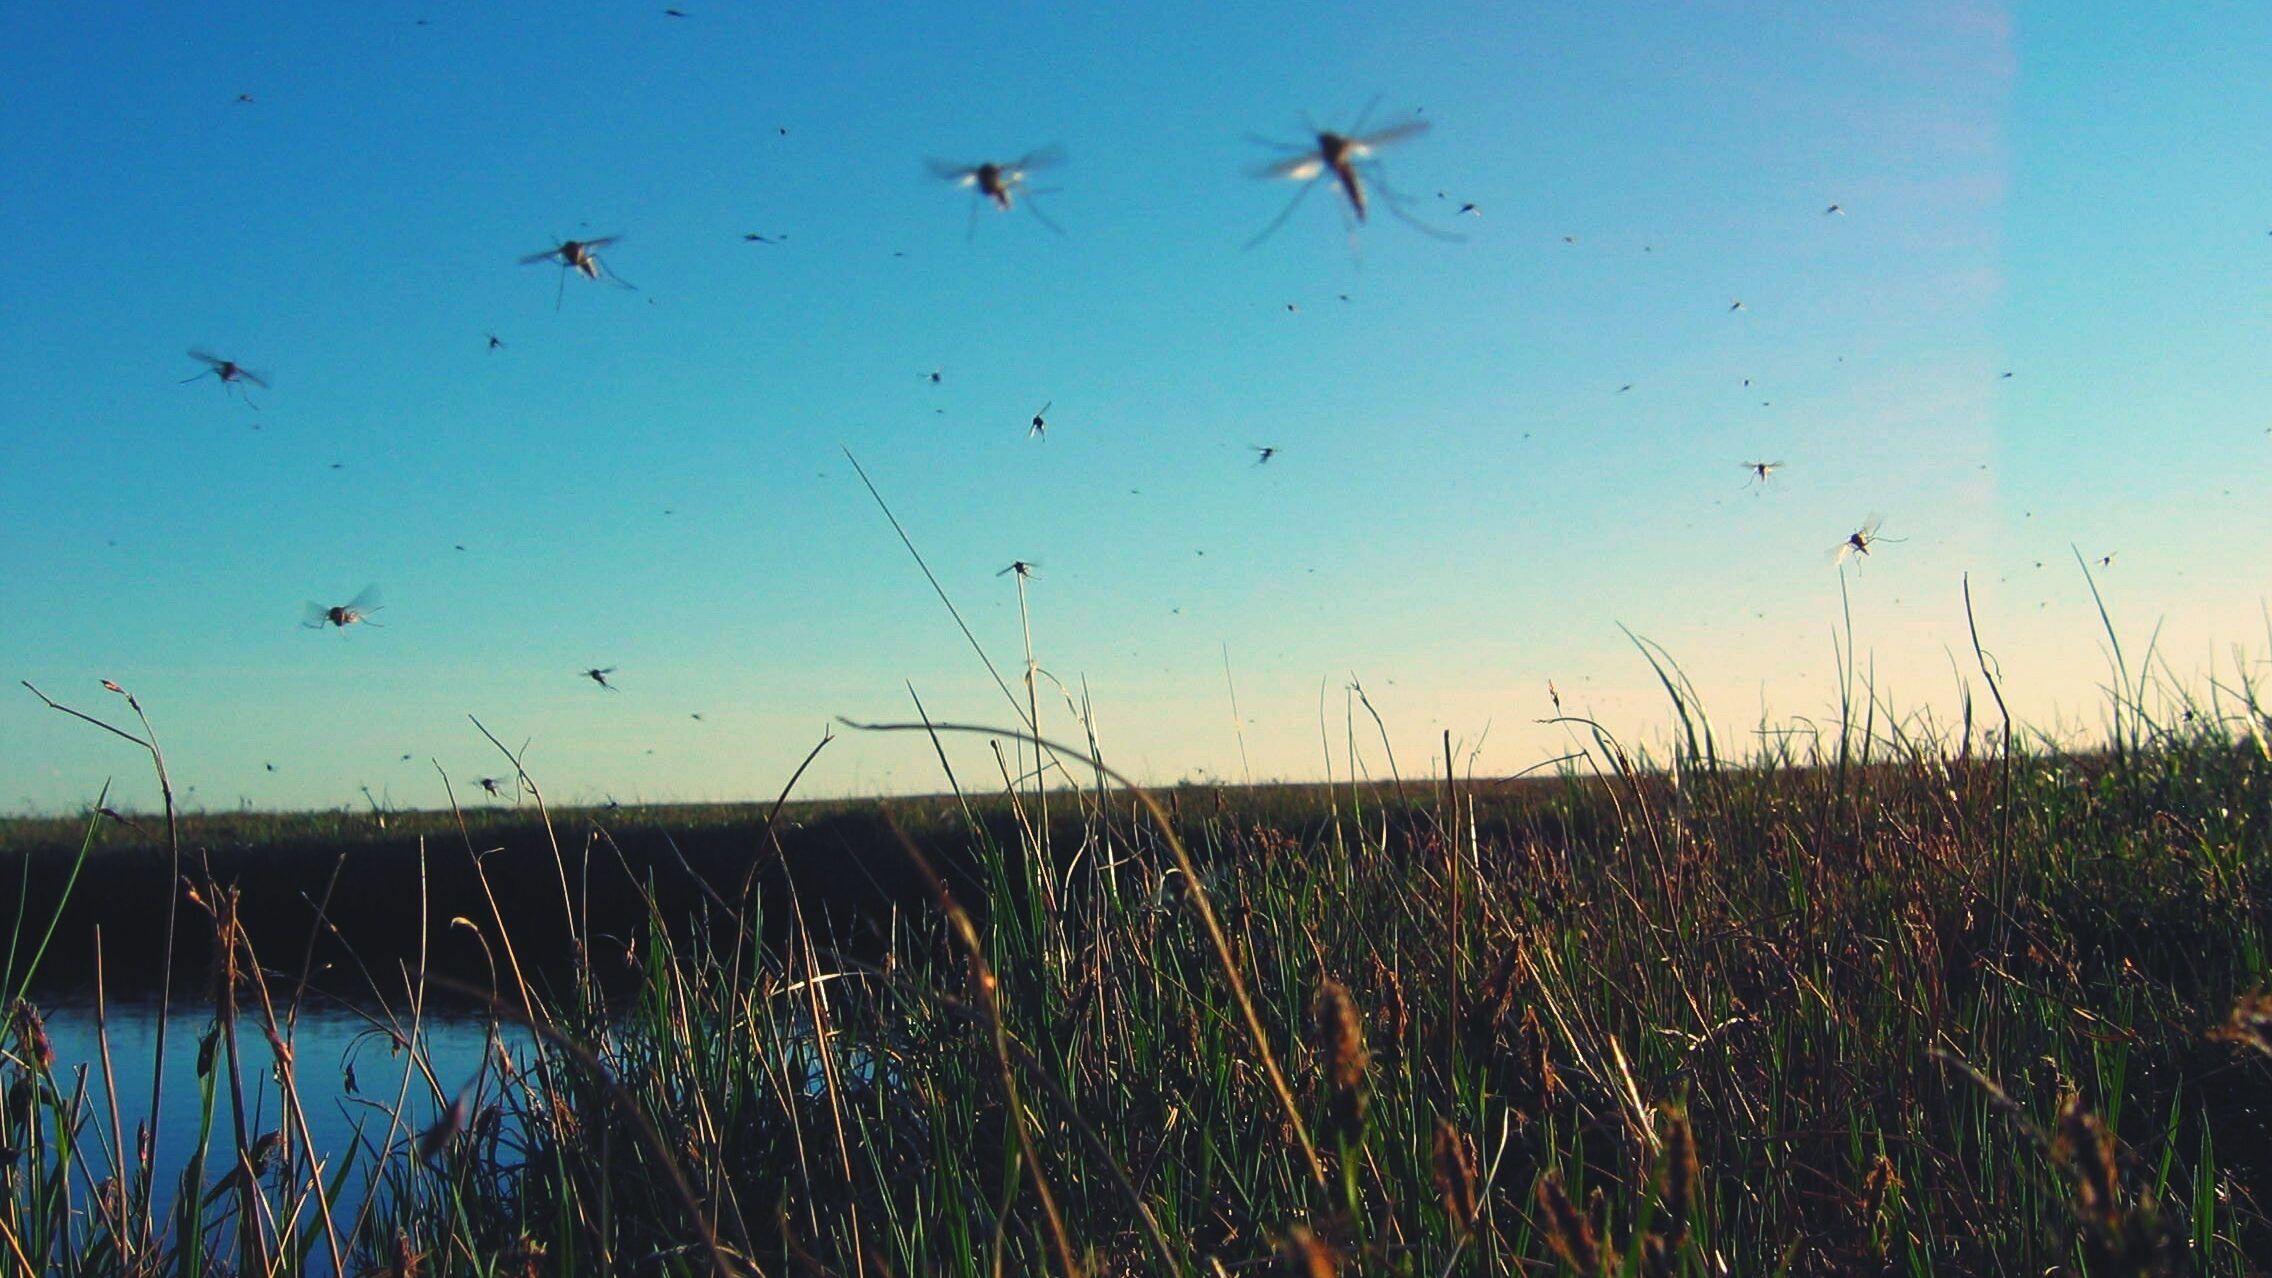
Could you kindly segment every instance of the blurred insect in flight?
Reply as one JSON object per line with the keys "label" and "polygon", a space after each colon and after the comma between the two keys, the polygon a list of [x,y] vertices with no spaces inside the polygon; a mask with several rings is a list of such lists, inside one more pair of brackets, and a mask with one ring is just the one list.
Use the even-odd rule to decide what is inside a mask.
{"label": "blurred insect in flight", "polygon": [[380,593],[375,585],[366,588],[345,604],[326,606],[311,601],[304,606],[303,623],[306,628],[319,629],[330,626],[344,630],[347,626],[358,624],[379,626],[370,616],[384,607],[377,602]]}
{"label": "blurred insect in flight", "polygon": [[1007,163],[983,162],[973,165],[960,165],[934,159],[927,162],[933,176],[971,189],[973,193],[967,238],[975,234],[978,207],[981,202],[990,202],[1000,211],[1009,212],[1020,194],[1024,195],[1029,212],[1044,226],[1060,236],[1066,233],[1039,208],[1027,179],[1032,172],[1053,167],[1064,162],[1061,148],[1049,146],[1027,154]]}
{"label": "blurred insect in flight", "polygon": [[606,676],[615,672],[616,666],[605,668],[592,668],[580,673],[584,677],[589,678],[605,690],[618,691],[613,685],[608,682]]}
{"label": "blurred insect in flight", "polygon": [[1336,185],[1348,202],[1352,233],[1366,221],[1376,191],[1393,214],[1433,237],[1457,242],[1465,238],[1425,224],[1404,209],[1405,199],[1386,183],[1377,165],[1377,150],[1427,131],[1429,123],[1415,119],[1368,134],[1360,132],[1378,101],[1377,97],[1347,133],[1325,130],[1305,120],[1313,139],[1306,145],[1281,143],[1256,137],[1254,141],[1287,152],[1288,156],[1259,170],[1257,176],[1270,179],[1286,179],[1304,183],[1302,189],[1268,225],[1244,246],[1250,249],[1270,236],[1286,223],[1310,192],[1327,179]]}
{"label": "blurred insect in flight", "polygon": [[1759,490],[1764,491],[1774,472],[1782,468],[1784,464],[1779,461],[1749,461],[1741,464],[1751,477],[1748,483],[1756,485]]}
{"label": "blurred insect in flight", "polygon": [[1032,577],[1038,565],[1029,561],[1015,560],[1011,564],[997,572],[997,577],[1014,573],[1022,580]]}
{"label": "blurred insect in flight", "polygon": [[556,290],[556,311],[560,308],[564,296],[565,282],[570,271],[594,280],[604,279],[626,289],[635,287],[616,274],[600,260],[596,251],[617,242],[620,237],[611,235],[587,240],[564,239],[553,248],[521,257],[520,264],[527,265],[550,261],[559,263],[561,269],[559,286]]}
{"label": "blurred insect in flight", "polygon": [[1045,415],[1053,405],[1052,400],[1036,411],[1031,420],[1029,426],[1028,438],[1040,437],[1046,443],[1046,432],[1048,424],[1045,419]]}
{"label": "blurred insect in flight", "polygon": [[1833,563],[1840,566],[1851,556],[1867,556],[1880,541],[1889,539],[1882,538],[1878,531],[1884,519],[1881,515],[1871,514],[1861,526],[1831,551]]}
{"label": "blurred insect in flight", "polygon": [[1278,453],[1279,449],[1274,446],[1267,446],[1249,445],[1250,450],[1256,454],[1256,460],[1254,464],[1258,466],[1266,464]]}
{"label": "blurred insect in flight", "polygon": [[[181,381],[183,385],[211,376],[217,378],[223,386],[226,393],[243,394],[242,383],[268,390],[270,384],[261,376],[233,361],[219,357],[202,350],[193,349],[188,352],[190,357],[207,365],[207,370]],[[248,405],[257,408],[246,394],[244,399]]]}

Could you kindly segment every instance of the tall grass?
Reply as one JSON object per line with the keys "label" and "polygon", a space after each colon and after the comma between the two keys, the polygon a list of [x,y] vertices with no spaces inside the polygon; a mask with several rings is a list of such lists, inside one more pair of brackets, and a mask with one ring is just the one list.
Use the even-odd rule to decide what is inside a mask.
{"label": "tall grass", "polygon": [[[538,814],[558,861],[538,877],[491,883],[470,820],[442,858],[472,858],[490,909],[431,924],[480,938],[486,981],[412,977],[369,1013],[403,1048],[391,1101],[350,1149],[310,1149],[295,1087],[294,1011],[306,982],[305,938],[247,935],[237,912],[263,885],[190,872],[178,891],[213,943],[196,1096],[206,1133],[181,1167],[139,1165],[127,1115],[96,1111],[88,1062],[53,1061],[31,1003],[10,1007],[0,1123],[0,1253],[28,1273],[1171,1274],[2258,1274],[2272,1254],[2272,1030],[2264,994],[2272,880],[2272,719],[2244,674],[2197,700],[2134,670],[2116,680],[2113,748],[2086,752],[1965,720],[1953,736],[1891,713],[1857,674],[1843,730],[1765,735],[1755,758],[1731,760],[1670,657],[1643,644],[1675,708],[1668,748],[1644,751],[1587,722],[1559,777],[1511,784],[1454,773],[1449,741],[1439,783],[1135,792],[1094,751],[999,731],[1046,763],[928,813],[964,822],[971,864],[948,874],[905,838],[922,900],[854,929],[782,880],[712,875],[693,908],[666,905],[663,863],[644,869],[643,923],[627,936],[594,934],[553,819],[594,826],[586,855],[613,850],[609,813]],[[486,1009],[492,1050],[473,1079],[440,1077],[423,1042],[426,1000],[444,994]],[[572,963],[563,970],[510,927],[497,893],[551,894],[555,867]],[[1096,779],[1009,824],[988,818],[1048,768]],[[280,1082],[284,1118],[268,1133],[247,1122],[242,1080],[265,1070]],[[41,921],[19,918],[12,953],[35,955]]]}

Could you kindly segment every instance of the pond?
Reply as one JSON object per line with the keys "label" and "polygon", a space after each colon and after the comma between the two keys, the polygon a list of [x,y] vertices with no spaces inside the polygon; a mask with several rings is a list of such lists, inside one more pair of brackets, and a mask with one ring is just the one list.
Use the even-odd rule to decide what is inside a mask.
{"label": "pond", "polygon": [[[369,1192],[374,1152],[385,1147],[395,1159],[410,1157],[409,1144],[437,1121],[456,1096],[479,1075],[491,1041],[487,1023],[461,1011],[425,1014],[415,1030],[419,1051],[410,1053],[382,1014],[335,1006],[304,1008],[289,1031],[295,1082],[306,1123],[306,1138],[327,1180],[351,1154],[358,1167],[342,1184],[331,1213],[343,1232]],[[150,1119],[159,1018],[155,1002],[111,1005],[103,1028],[91,1003],[43,1007],[59,1092],[80,1096],[79,1156],[98,1183],[119,1168],[117,1145],[122,1138],[130,1151]],[[200,1073],[201,1042],[214,1027],[210,1010],[176,1003],[169,1018],[158,1121],[152,1134],[157,1198],[166,1203],[198,1148],[205,1120]],[[285,1126],[273,1052],[257,1018],[246,1016],[237,1025],[238,1077],[247,1143]],[[232,1170],[238,1140],[227,1078],[225,1045],[216,1039],[212,1052],[214,1096],[203,1179],[208,1191]],[[532,1054],[528,1036],[506,1025],[497,1036],[518,1063]],[[484,1089],[494,1095],[497,1082],[492,1068]]]}

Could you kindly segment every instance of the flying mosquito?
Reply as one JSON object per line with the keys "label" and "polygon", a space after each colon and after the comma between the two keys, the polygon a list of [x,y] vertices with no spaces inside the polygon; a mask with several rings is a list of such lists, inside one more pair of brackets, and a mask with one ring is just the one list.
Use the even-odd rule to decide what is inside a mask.
{"label": "flying mosquito", "polygon": [[999,211],[1010,212],[1019,194],[1025,195],[1028,210],[1042,224],[1056,234],[1065,235],[1063,229],[1040,210],[1027,180],[1032,172],[1053,167],[1063,162],[1064,156],[1061,149],[1053,145],[1031,152],[1007,163],[983,162],[973,165],[960,165],[934,159],[927,161],[930,171],[938,178],[972,189],[973,193],[967,238],[975,235],[979,202],[991,202]]}
{"label": "flying mosquito", "polygon": [[477,778],[477,783],[484,791],[493,796],[501,796],[503,779],[492,777]]}
{"label": "flying mosquito", "polygon": [[1052,400],[1040,408],[1032,417],[1029,426],[1028,438],[1040,437],[1046,443],[1047,423],[1044,416],[1054,404]]}
{"label": "flying mosquito", "polygon": [[1298,181],[1305,185],[1276,217],[1244,246],[1251,249],[1281,228],[1320,181],[1329,178],[1346,198],[1353,221],[1352,232],[1367,221],[1372,193],[1377,192],[1394,215],[1435,238],[1456,241],[1465,238],[1425,224],[1404,209],[1405,199],[1384,182],[1374,154],[1381,148],[1425,132],[1430,127],[1427,121],[1411,120],[1368,134],[1360,132],[1378,101],[1377,97],[1347,133],[1329,131],[1304,121],[1314,139],[1307,145],[1292,145],[1259,138],[1255,141],[1289,153],[1287,157],[1258,170],[1257,177]]}
{"label": "flying mosquito", "polygon": [[311,601],[304,606],[302,623],[305,628],[320,629],[330,626],[342,629],[354,624],[379,625],[370,616],[384,607],[377,602],[379,595],[378,588],[374,585],[366,588],[345,604],[326,606]]}
{"label": "flying mosquito", "polygon": [[[207,365],[206,371],[182,380],[183,385],[210,376],[216,377],[223,386],[226,393],[243,393],[241,384],[247,384],[266,390],[270,385],[263,377],[235,362],[198,349],[188,351],[190,357]],[[245,398],[248,405],[257,408],[246,394]]]}
{"label": "flying mosquito", "polygon": [[1256,454],[1256,460],[1253,464],[1258,466],[1266,464],[1280,451],[1274,446],[1249,445],[1250,450]]}
{"label": "flying mosquito", "polygon": [[1773,473],[1783,467],[1784,463],[1777,461],[1749,461],[1741,464],[1751,477],[1750,483],[1756,484],[1762,492],[1768,484]]}
{"label": "flying mosquito", "polygon": [[619,691],[615,686],[609,683],[606,676],[615,672],[616,666],[605,668],[593,668],[580,672],[582,676],[590,679],[603,689],[613,691]]}
{"label": "flying mosquito", "polygon": [[1033,576],[1038,565],[1029,561],[1015,560],[1011,564],[997,572],[997,577],[1014,573],[1022,580]]}
{"label": "flying mosquito", "polygon": [[634,289],[633,285],[616,274],[599,259],[597,250],[614,244],[621,237],[612,235],[586,240],[565,239],[553,248],[522,257],[519,262],[524,265],[550,261],[560,264],[561,272],[556,297],[556,311],[561,308],[567,275],[574,272],[594,280],[606,279],[626,289]]}
{"label": "flying mosquito", "polygon": [[1883,521],[1882,515],[1871,514],[1858,529],[1831,550],[1832,560],[1835,565],[1841,565],[1851,556],[1867,556],[1881,540],[1887,540],[1880,536],[1879,529]]}

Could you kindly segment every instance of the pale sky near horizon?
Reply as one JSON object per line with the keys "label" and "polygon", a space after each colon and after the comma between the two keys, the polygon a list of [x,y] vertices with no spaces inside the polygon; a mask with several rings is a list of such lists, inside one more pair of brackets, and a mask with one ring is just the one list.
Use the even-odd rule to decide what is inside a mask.
{"label": "pale sky near horizon", "polygon": [[[1023,667],[1012,559],[1040,565],[1027,590],[1039,664],[1091,703],[1106,759],[1147,780],[1346,774],[1352,677],[1385,717],[1404,772],[1426,773],[1447,729],[1480,773],[1507,774],[1571,748],[1545,693],[1638,741],[1662,740],[1671,710],[1622,624],[1676,657],[1738,749],[1761,722],[1834,715],[1842,579],[1881,700],[1945,715],[1969,670],[1962,580],[2023,720],[2083,735],[2099,723],[2106,645],[2076,554],[2088,561],[2133,662],[2153,633],[2175,679],[2272,677],[2272,7],[1966,3],[1445,6],[759,6],[616,4],[567,22],[540,5],[17,6],[0,14],[0,230],[12,258],[0,318],[0,673],[95,713],[123,712],[100,678],[138,693],[194,806],[440,805],[434,759],[466,790],[503,765],[465,719],[478,714],[562,801],[770,798],[832,719],[936,718],[1010,724],[1013,713],[844,459],[857,454],[1007,680]],[[0,699],[0,811],[154,804],[144,761],[19,689]],[[1376,209],[1353,235],[1326,188],[1250,250],[1296,188],[1253,176],[1303,125],[1347,126],[1377,97],[1367,129],[1418,119],[1430,130],[1381,152],[1378,172],[1449,244]],[[839,731],[805,783],[809,795],[941,789],[928,743]],[[925,163],[1007,158],[1057,144],[1066,162],[1034,177],[1042,212],[980,210]],[[620,289],[516,263],[561,237],[607,235]],[[302,629],[301,610],[377,584],[383,628]],[[255,409],[198,370],[194,346],[268,374]],[[1833,567],[1828,551],[1873,512],[1886,539],[1864,563]],[[1001,784],[980,743],[954,751],[965,785]],[[1376,776],[1387,764],[1360,709],[1358,753]],[[1043,728],[1079,735],[1046,681]],[[1784,462],[1763,493],[1746,485],[1748,460]]]}

